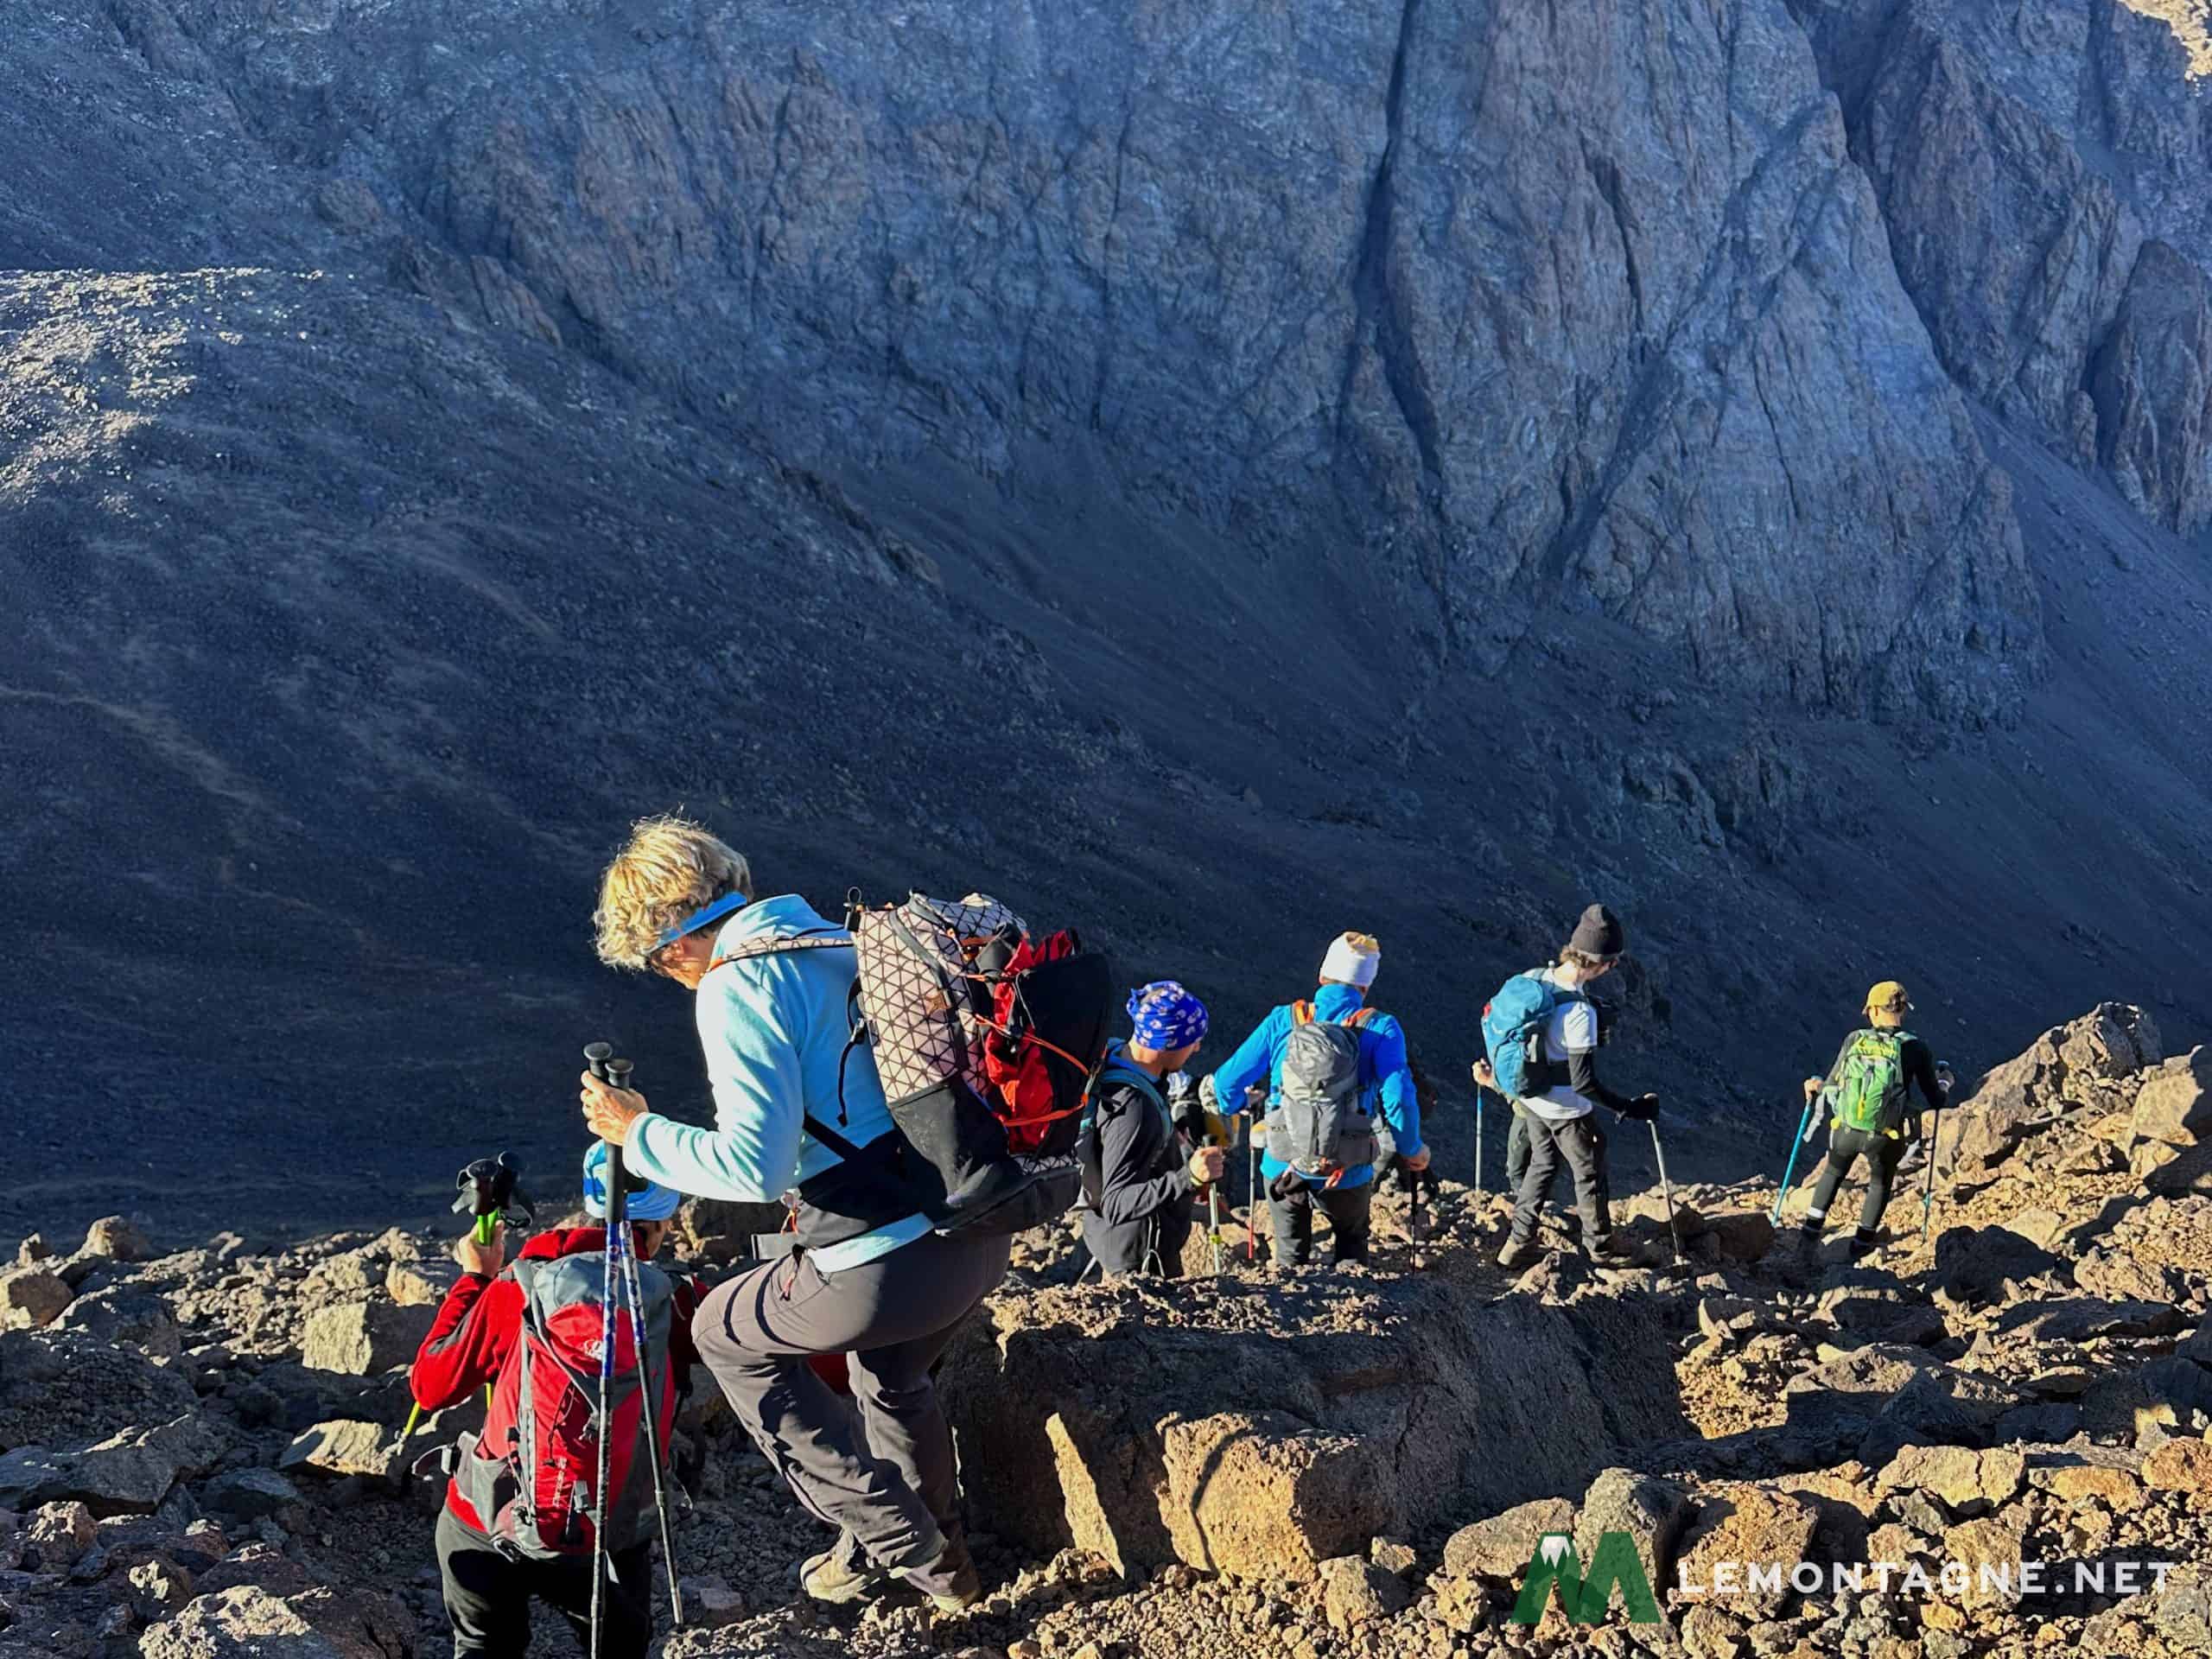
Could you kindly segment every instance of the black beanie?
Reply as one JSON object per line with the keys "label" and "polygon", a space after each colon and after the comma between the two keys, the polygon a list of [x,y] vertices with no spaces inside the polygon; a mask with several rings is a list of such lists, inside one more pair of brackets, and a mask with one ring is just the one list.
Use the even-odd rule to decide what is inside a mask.
{"label": "black beanie", "polygon": [[1618,958],[1623,952],[1625,941],[1624,928],[1612,912],[1603,904],[1592,904],[1583,912],[1568,942],[1568,949],[1606,962]]}

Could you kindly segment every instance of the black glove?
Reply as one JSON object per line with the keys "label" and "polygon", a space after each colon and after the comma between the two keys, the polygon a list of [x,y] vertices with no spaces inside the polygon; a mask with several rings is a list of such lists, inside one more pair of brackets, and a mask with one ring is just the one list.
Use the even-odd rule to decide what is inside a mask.
{"label": "black glove", "polygon": [[1649,1122],[1655,1122],[1659,1113],[1659,1097],[1655,1094],[1644,1094],[1631,1100],[1621,1109],[1621,1116],[1630,1120]]}

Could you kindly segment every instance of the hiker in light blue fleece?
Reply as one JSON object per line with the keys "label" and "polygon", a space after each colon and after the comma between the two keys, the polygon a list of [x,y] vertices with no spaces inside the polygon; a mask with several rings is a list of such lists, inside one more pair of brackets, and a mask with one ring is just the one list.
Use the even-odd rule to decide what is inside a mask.
{"label": "hiker in light blue fleece", "polygon": [[[757,899],[746,860],[695,823],[660,817],[642,822],[604,874],[596,919],[598,954],[611,965],[655,971],[690,989],[716,1109],[713,1129],[696,1128],[652,1111],[643,1095],[582,1075],[582,1104],[591,1132],[624,1147],[629,1169],[680,1192],[746,1201],[795,1197],[791,1251],[718,1287],[702,1303],[692,1330],[701,1356],[761,1449],[810,1512],[838,1530],[836,1544],[802,1564],[801,1589],[817,1601],[860,1601],[903,1578],[944,1611],[969,1605],[981,1594],[959,1519],[952,1439],[930,1373],[959,1325],[1004,1276],[1011,1240],[934,1232],[896,1173],[899,1148],[869,1048],[849,1047],[848,1000],[857,970],[850,937],[794,894]],[[807,1357],[846,1353],[862,1431]],[[849,1145],[855,1159],[843,1160],[809,1128],[809,1119]]]}
{"label": "hiker in light blue fleece", "polygon": [[[1419,1103],[1402,1029],[1392,1015],[1366,1008],[1367,994],[1379,969],[1380,947],[1370,936],[1347,932],[1330,944],[1313,1000],[1274,1008],[1212,1075],[1216,1096],[1224,1111],[1239,1108],[1251,1089],[1264,1085],[1270,1111],[1280,1099],[1282,1059],[1289,1035],[1300,1019],[1356,1026],[1358,1033],[1362,1106],[1388,1132],[1399,1156],[1414,1173],[1427,1168],[1430,1154],[1421,1138]],[[1277,1264],[1304,1265],[1311,1257],[1313,1211],[1317,1204],[1328,1216],[1335,1230],[1334,1261],[1363,1259],[1369,1241],[1374,1166],[1363,1163],[1326,1176],[1301,1177],[1269,1149],[1262,1160]]]}

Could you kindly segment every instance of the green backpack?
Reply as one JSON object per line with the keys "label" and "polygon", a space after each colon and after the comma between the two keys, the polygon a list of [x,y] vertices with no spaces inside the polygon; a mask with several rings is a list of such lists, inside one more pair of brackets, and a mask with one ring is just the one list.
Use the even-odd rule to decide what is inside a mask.
{"label": "green backpack", "polygon": [[1903,1047],[1912,1037],[1902,1029],[1866,1028],[1850,1039],[1831,1096],[1834,1119],[1840,1126],[1866,1134],[1893,1135],[1906,1116],[1908,1084],[1902,1060]]}

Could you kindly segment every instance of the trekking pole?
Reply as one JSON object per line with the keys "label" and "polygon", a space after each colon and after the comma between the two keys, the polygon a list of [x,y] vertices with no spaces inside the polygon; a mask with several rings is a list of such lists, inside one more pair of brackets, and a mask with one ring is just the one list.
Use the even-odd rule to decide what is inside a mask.
{"label": "trekking pole", "polygon": [[1425,1266],[1421,1233],[1422,1194],[1427,1180],[1427,1171],[1413,1172],[1408,1217],[1408,1230],[1411,1246],[1412,1268],[1415,1271],[1421,1271]]}
{"label": "trekking pole", "polygon": [[[595,1481],[592,1495],[593,1519],[592,1587],[589,1605],[590,1653],[594,1659],[601,1653],[602,1611],[605,1580],[612,1567],[606,1548],[605,1525],[608,1513],[606,1490],[610,1472],[612,1378],[617,1338],[618,1259],[620,1234],[626,1223],[620,1147],[602,1141],[607,1152],[603,1166],[605,1241],[602,1255],[602,1314],[595,1421],[599,1442]],[[612,1045],[596,1041],[583,1050],[593,1077],[613,1083]]]}
{"label": "trekking pole", "polygon": [[1817,1095],[1808,1098],[1789,1153],[1781,1185],[1770,1215],[1770,1224],[1779,1225],[1784,1202],[1791,1189],[1790,1185],[1797,1156],[1808,1135],[1810,1119],[1814,1106],[1818,1098]]}
{"label": "trekking pole", "polygon": [[1474,1185],[1478,1207],[1486,1195],[1483,1173],[1484,1104],[1487,1091],[1478,1081],[1476,1085],[1477,1099],[1477,1114],[1474,1156]]}
{"label": "trekking pole", "polygon": [[1252,1110],[1248,1094],[1246,1121],[1246,1135],[1248,1153],[1247,1254],[1248,1264],[1256,1264],[1256,1213],[1260,1198],[1258,1184],[1259,1163],[1259,1134],[1263,1120],[1256,1111]]}
{"label": "trekking pole", "polygon": [[1675,1262],[1680,1266],[1683,1258],[1670,1179],[1668,1173],[1655,1119],[1648,1121],[1666,1204]]}
{"label": "trekking pole", "polygon": [[[1924,1177],[1923,1201],[1923,1211],[1920,1243],[1924,1245],[1930,1231],[1936,1168],[1940,1151],[1941,1120],[1943,1108],[1938,1107],[1934,1113],[1927,1152],[1927,1166]],[[1955,1076],[1948,1062],[1939,1062],[1936,1067],[1937,1077],[1948,1103]]]}
{"label": "trekking pole", "polygon": [[[664,1478],[658,1414],[659,1398],[652,1372],[641,1274],[626,1217],[626,1192],[619,1249],[624,1294],[631,1323],[641,1405],[641,1417],[652,1483],[658,1529],[669,1586],[673,1624],[681,1627],[684,1616],[677,1560],[674,1554],[669,1503]],[[609,1081],[617,1088],[628,1089],[633,1067],[625,1059],[608,1062]]]}

